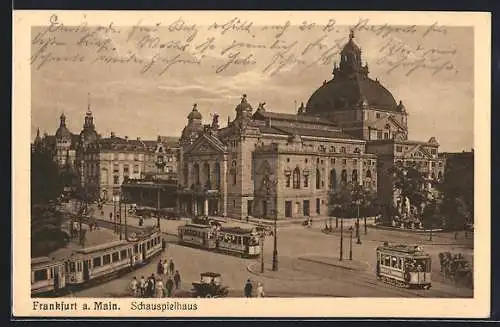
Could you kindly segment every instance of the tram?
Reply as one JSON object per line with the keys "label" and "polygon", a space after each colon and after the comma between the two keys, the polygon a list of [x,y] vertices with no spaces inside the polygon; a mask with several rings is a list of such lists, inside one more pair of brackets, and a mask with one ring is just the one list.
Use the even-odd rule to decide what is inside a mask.
{"label": "tram", "polygon": [[31,294],[37,296],[49,295],[52,293],[58,293],[60,289],[64,289],[66,285],[64,263],[58,260],[47,258],[49,257],[39,257],[31,259]]}
{"label": "tram", "polygon": [[215,225],[196,224],[188,223],[178,228],[178,235],[180,244],[196,246],[203,249],[216,251],[239,255],[243,257],[255,257],[260,255],[260,236],[255,229]]}
{"label": "tram", "polygon": [[31,268],[32,275],[31,292],[32,296],[40,296],[49,295],[57,293],[65,293],[70,288],[74,289],[85,285],[90,282],[96,282],[131,270],[149,261],[155,256],[161,252],[163,247],[160,230],[153,230],[134,241],[126,240],[122,240],[100,245],[72,251],[70,255],[58,260],[51,260],[45,257],[37,258],[33,258]]}
{"label": "tram", "polygon": [[196,246],[201,247],[207,249],[216,249],[215,228],[209,225],[197,224],[190,223],[183,226],[179,226],[178,231],[179,242],[182,244],[187,244]]}
{"label": "tram", "polygon": [[260,255],[260,236],[255,229],[249,229],[238,227],[222,227],[217,232],[217,244],[216,246],[218,250],[226,252],[239,253],[243,257],[255,257]]}
{"label": "tram", "polygon": [[377,278],[385,282],[399,287],[410,288],[430,289],[432,285],[431,280],[431,258],[429,254],[424,252],[421,246],[416,245],[398,244],[390,244],[384,241],[384,244],[378,247],[376,251],[377,257]]}

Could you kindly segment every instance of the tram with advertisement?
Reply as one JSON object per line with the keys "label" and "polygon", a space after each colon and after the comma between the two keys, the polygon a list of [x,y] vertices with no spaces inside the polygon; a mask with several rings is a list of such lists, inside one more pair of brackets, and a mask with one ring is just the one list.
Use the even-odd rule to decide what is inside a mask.
{"label": "tram with advertisement", "polygon": [[216,248],[215,229],[213,226],[208,225],[196,224],[191,223],[181,226],[179,226],[178,231],[179,243],[186,245],[191,245],[211,250]]}
{"label": "tram with advertisement", "polygon": [[230,226],[213,225],[209,225],[188,223],[178,228],[179,244],[195,246],[207,250],[211,250],[236,255],[247,258],[256,257],[260,255],[260,234],[253,228],[246,228]]}
{"label": "tram with advertisement", "polygon": [[384,241],[384,244],[378,247],[376,251],[377,259],[377,278],[386,283],[400,287],[407,288],[411,288],[430,289],[432,285],[431,280],[431,257],[428,253],[424,252],[422,247],[418,245],[396,244],[390,244]]}

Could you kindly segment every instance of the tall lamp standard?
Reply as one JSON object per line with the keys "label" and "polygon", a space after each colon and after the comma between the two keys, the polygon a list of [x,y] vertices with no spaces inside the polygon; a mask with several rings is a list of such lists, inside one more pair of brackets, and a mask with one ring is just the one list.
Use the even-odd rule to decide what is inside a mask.
{"label": "tall lamp standard", "polygon": [[341,217],[340,237],[340,254],[339,261],[342,261],[343,259],[343,217]]}
{"label": "tall lamp standard", "polygon": [[356,226],[357,244],[362,244],[360,237],[360,233],[359,230],[360,226],[359,222],[360,208],[360,202],[359,198],[356,202],[357,206],[357,215]]}
{"label": "tall lamp standard", "polygon": [[113,225],[115,234],[116,234],[118,230],[117,229],[117,225],[116,208],[116,196],[114,193],[113,198]]}
{"label": "tall lamp standard", "polygon": [[351,225],[349,229],[350,231],[350,241],[349,256],[349,260],[352,260],[352,249],[353,233],[353,229]]}
{"label": "tall lamp standard", "polygon": [[[277,237],[277,211],[275,208],[272,213],[273,213],[274,217],[274,230],[273,234],[274,240],[273,256],[272,263],[272,270],[274,271],[278,271],[278,258]],[[271,187],[275,187],[276,185],[276,181],[271,181],[268,174],[264,178],[263,183],[266,188],[267,194],[267,203],[269,203],[270,197]]]}

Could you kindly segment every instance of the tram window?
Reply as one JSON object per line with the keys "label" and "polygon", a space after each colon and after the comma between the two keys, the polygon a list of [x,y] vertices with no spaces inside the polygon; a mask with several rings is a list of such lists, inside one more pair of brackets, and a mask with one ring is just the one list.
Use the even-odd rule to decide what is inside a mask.
{"label": "tram window", "polygon": [[385,256],[384,265],[390,267],[390,256]]}
{"label": "tram window", "polygon": [[100,267],[102,262],[101,257],[97,257],[93,258],[93,267]]}
{"label": "tram window", "polygon": [[398,263],[398,269],[402,269],[403,265],[403,258],[399,258]]}
{"label": "tram window", "polygon": [[127,258],[127,250],[121,250],[120,253],[120,258],[123,259]]}
{"label": "tram window", "polygon": [[110,263],[111,261],[110,255],[108,254],[106,255],[104,255],[103,258],[103,265],[106,265]]}
{"label": "tram window", "polygon": [[70,262],[69,268],[70,272],[76,272],[76,266],[75,262]]}
{"label": "tram window", "polygon": [[65,263],[65,272],[68,272],[69,270],[69,265],[67,261]]}
{"label": "tram window", "polygon": [[77,271],[80,272],[82,271],[82,264],[83,263],[79,262],[77,264]]}
{"label": "tram window", "polygon": [[42,269],[44,270],[36,270],[34,273],[34,278],[35,282],[43,280],[47,280],[48,278],[48,274],[47,269]]}
{"label": "tram window", "polygon": [[391,267],[396,268],[397,268],[398,264],[398,258],[393,256],[392,259],[391,263]]}
{"label": "tram window", "polygon": [[415,268],[420,271],[425,271],[426,269],[426,264],[425,264],[427,260],[425,259],[417,259],[415,263]]}
{"label": "tram window", "polygon": [[112,261],[114,262],[119,261],[119,252],[114,252],[112,255]]}

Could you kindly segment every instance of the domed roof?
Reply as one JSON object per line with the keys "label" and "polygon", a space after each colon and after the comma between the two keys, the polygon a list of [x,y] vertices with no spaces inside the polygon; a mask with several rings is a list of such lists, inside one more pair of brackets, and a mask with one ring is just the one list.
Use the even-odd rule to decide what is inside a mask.
{"label": "domed roof", "polygon": [[354,106],[367,105],[370,107],[393,111],[398,111],[402,110],[398,106],[392,94],[382,85],[378,82],[366,77],[359,76],[351,79],[335,78],[324,84],[312,94],[307,103],[307,113],[326,113],[332,111],[345,110]]}
{"label": "domed roof", "polygon": [[201,112],[200,114],[197,109],[197,104],[195,103],[192,110],[188,116],[187,118],[190,120],[196,119],[201,120],[202,118]]}
{"label": "domed roof", "polygon": [[55,135],[57,139],[71,139],[71,133],[66,126],[66,117],[64,113],[62,113],[60,117],[60,125],[58,129],[57,130]]}
{"label": "domed roof", "polygon": [[71,137],[71,133],[66,126],[60,126],[57,130],[55,135],[56,137],[56,138],[60,139],[64,138],[65,139],[70,139]]}

